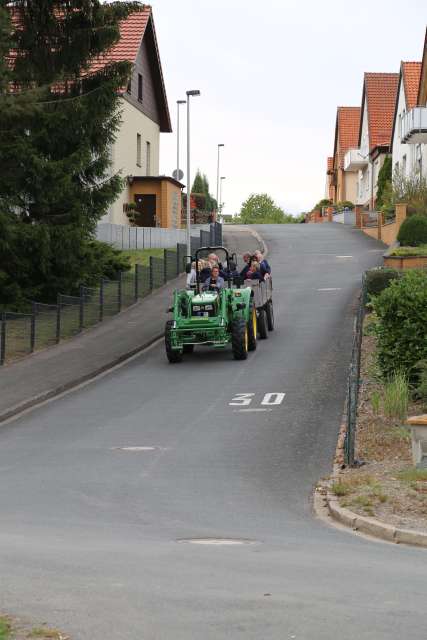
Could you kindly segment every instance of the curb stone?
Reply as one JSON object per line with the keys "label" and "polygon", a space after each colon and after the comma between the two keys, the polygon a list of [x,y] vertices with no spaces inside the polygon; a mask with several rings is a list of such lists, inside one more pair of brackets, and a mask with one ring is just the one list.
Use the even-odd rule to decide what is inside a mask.
{"label": "curb stone", "polygon": [[[421,547],[427,547],[427,533],[421,531],[415,530],[402,529],[382,522],[375,518],[360,515],[347,508],[341,507],[338,499],[330,490],[326,489],[325,498],[326,504],[330,517],[338,522],[354,531],[363,533],[376,538],[397,544],[404,544]],[[336,469],[334,471],[332,479],[337,479],[339,475]]]}

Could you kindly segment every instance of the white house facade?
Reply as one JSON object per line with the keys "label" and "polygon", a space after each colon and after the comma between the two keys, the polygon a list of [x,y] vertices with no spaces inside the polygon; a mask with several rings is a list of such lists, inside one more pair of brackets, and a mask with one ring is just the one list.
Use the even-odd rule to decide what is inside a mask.
{"label": "white house facade", "polygon": [[111,174],[119,173],[127,182],[122,192],[101,221],[117,224],[129,224],[125,209],[132,200],[129,188],[135,177],[144,178],[150,176],[159,177],[160,133],[172,131],[151,7],[145,4],[142,10],[131,14],[120,25],[120,40],[99,64],[104,64],[110,61],[125,60],[132,62],[132,73],[126,90],[123,91],[120,102],[121,124],[111,151]]}
{"label": "white house facade", "polygon": [[[412,158],[412,171],[417,174],[422,176],[427,180],[427,29],[426,31],[422,62],[419,67],[418,78],[418,89],[416,92],[416,100],[412,100],[412,103],[403,116],[401,122],[401,146],[410,149],[410,154]],[[396,151],[396,161],[398,161],[399,155]]]}
{"label": "white house facade", "polygon": [[399,174],[407,178],[418,173],[422,172],[422,165],[423,147],[420,143],[410,144],[404,142],[404,124],[407,113],[411,111],[416,105],[420,78],[421,66],[421,62],[402,62],[401,67],[397,99],[393,125],[392,138],[392,165],[394,175]]}
{"label": "white house facade", "polygon": [[345,171],[358,170],[357,199],[357,204],[371,210],[375,208],[377,191],[378,176],[385,159],[390,152],[391,135],[399,75],[394,73],[365,73],[363,87],[358,147],[349,149],[344,158],[344,167]]}

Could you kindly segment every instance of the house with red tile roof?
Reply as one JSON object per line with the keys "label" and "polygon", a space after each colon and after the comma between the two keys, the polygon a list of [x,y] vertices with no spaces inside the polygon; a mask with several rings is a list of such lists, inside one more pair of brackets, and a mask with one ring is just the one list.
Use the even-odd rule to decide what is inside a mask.
{"label": "house with red tile roof", "polygon": [[92,68],[96,70],[113,61],[130,61],[133,66],[127,87],[124,87],[121,96],[121,126],[111,151],[112,173],[120,172],[126,180],[126,187],[102,221],[119,224],[129,224],[129,219],[125,212],[130,211],[129,204],[134,203],[141,211],[138,223],[144,226],[180,226],[180,194],[182,185],[169,177],[159,176],[160,134],[172,132],[171,122],[154,22],[152,7],[145,4],[142,9],[131,14],[120,23],[120,40],[104,55],[93,62]]}
{"label": "house with red tile roof", "polygon": [[390,154],[391,138],[399,77],[399,73],[376,73],[366,72],[364,76],[360,122],[357,147],[348,150],[344,159],[344,170],[358,170],[357,203],[369,209],[375,209],[378,175],[386,157]]}
{"label": "house with red tile roof", "polygon": [[[408,90],[410,99],[405,112],[402,116],[401,123],[401,146],[405,148],[405,153],[412,159],[411,166],[412,170],[421,175],[427,179],[427,28],[426,30],[423,52],[422,61],[416,69],[410,68],[407,78]],[[396,152],[396,162],[399,160]],[[393,155],[395,158],[395,153],[393,148]],[[416,85],[418,79],[418,88]]]}
{"label": "house with red tile roof", "polygon": [[403,124],[406,114],[416,106],[419,89],[421,72],[421,62],[403,62],[402,60],[401,64],[396,102],[394,114],[391,143],[393,174],[398,173],[406,178],[418,172],[421,172],[422,166],[421,143],[409,144],[404,142],[403,133]]}
{"label": "house with red tile roof", "polygon": [[334,194],[333,199],[334,203],[346,201],[356,202],[357,194],[357,183],[358,175],[357,170],[352,169],[344,171],[344,157],[348,150],[357,146],[360,121],[360,107],[339,106],[337,110],[334,143],[334,149],[332,173],[333,174],[332,181],[334,185]]}

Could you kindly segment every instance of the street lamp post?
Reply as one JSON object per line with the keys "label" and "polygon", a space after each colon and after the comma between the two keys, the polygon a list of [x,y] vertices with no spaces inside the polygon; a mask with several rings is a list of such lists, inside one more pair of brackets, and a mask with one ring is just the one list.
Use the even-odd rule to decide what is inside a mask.
{"label": "street lamp post", "polygon": [[180,105],[185,104],[186,104],[186,100],[177,100],[177,153],[176,176],[176,180],[180,180],[179,174],[180,170],[179,164],[180,158],[179,149],[180,151]]}
{"label": "street lamp post", "polygon": [[220,179],[220,184],[219,203],[218,207],[220,215],[222,212],[222,187],[223,181],[227,178],[224,176],[223,175]]}
{"label": "street lamp post", "polygon": [[219,145],[218,143],[217,163],[217,178],[216,193],[217,209],[219,209],[219,192],[220,172],[220,148],[226,146],[222,143],[220,143]]}
{"label": "street lamp post", "polygon": [[[200,90],[192,90],[186,92],[187,98],[187,204],[186,211],[187,233],[187,255],[191,256],[191,193],[190,159],[190,97],[195,96],[200,96]],[[189,258],[190,262],[191,258]]]}

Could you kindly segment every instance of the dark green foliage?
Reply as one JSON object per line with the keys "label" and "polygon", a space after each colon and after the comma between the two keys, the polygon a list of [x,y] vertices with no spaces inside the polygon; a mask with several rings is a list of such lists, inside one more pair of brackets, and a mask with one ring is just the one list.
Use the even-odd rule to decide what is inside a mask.
{"label": "dark green foliage", "polygon": [[[211,196],[209,190],[209,183],[206,175],[200,173],[200,170],[198,170],[195,177],[192,188],[191,193],[196,199],[196,204],[198,209],[203,209],[203,210],[211,212],[217,209],[217,204],[216,199]],[[198,196],[201,199],[197,200]]]}
{"label": "dark green foliage", "polygon": [[350,201],[346,201],[339,201],[336,205],[337,210],[341,211],[345,209],[353,210],[355,205]]}
{"label": "dark green foliage", "polygon": [[394,372],[401,371],[410,376],[416,364],[423,360],[427,359],[427,333],[426,329],[427,307],[427,275],[424,271],[411,270],[404,273],[401,278],[392,280],[387,288],[378,296],[372,299],[372,306],[376,314],[376,320],[374,330],[378,340],[378,359],[381,370],[385,377],[390,378]]}
{"label": "dark green foliage", "polygon": [[377,191],[376,204],[378,208],[381,208],[384,202],[384,194],[387,189],[390,185],[392,180],[392,160],[391,156],[386,156],[383,164],[378,174],[377,187]]}
{"label": "dark green foliage", "polygon": [[401,275],[399,271],[391,268],[378,267],[367,271],[365,276],[366,280],[366,285],[368,296],[374,296],[379,295],[382,291],[388,287],[391,281],[397,278]]}
{"label": "dark green foliage", "polygon": [[114,278],[119,272],[130,268],[128,259],[123,257],[119,251],[106,244],[87,238],[83,231],[71,226],[65,228],[47,225],[24,225],[18,221],[6,222],[4,214],[0,219],[0,301],[3,309],[18,310],[25,308],[29,300],[35,300],[43,302],[55,302],[57,293],[77,294],[80,283],[96,287],[101,277]]}
{"label": "dark green foliage", "polygon": [[426,360],[422,360],[416,364],[413,370],[414,377],[415,381],[414,387],[414,393],[415,399],[419,399],[423,401],[425,409],[427,410],[427,358]]}
{"label": "dark green foliage", "polygon": [[[142,6],[133,2],[103,4],[98,0],[0,0],[0,270],[0,301],[5,306],[18,309],[28,297],[51,302],[58,292],[71,293],[82,283],[95,283],[101,275],[107,276],[118,268],[117,257],[110,248],[103,248],[92,240],[92,231],[122,189],[122,177],[110,174],[110,149],[120,125],[120,91],[127,83],[131,67],[129,62],[112,63],[100,69],[92,69],[92,61],[112,46],[119,39],[119,20]],[[9,15],[19,16],[18,28],[12,29]],[[6,57],[10,50],[13,54],[14,65],[8,64]]]}
{"label": "dark green foliage", "polygon": [[427,216],[418,215],[414,215],[405,219],[400,228],[397,239],[402,246],[417,246],[427,244]]}
{"label": "dark green foliage", "polygon": [[314,206],[313,210],[321,210],[322,208],[332,206],[333,202],[331,199],[326,199],[326,198],[321,200]]}

